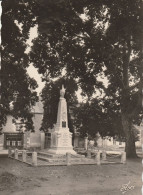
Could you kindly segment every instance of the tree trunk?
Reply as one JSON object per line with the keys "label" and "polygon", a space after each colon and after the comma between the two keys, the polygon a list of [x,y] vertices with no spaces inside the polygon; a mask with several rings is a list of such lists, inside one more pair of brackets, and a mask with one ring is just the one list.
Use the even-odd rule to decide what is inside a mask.
{"label": "tree trunk", "polygon": [[135,143],[135,138],[134,133],[132,127],[132,123],[131,121],[126,114],[122,114],[122,122],[124,133],[125,133],[126,141],[125,151],[126,151],[127,158],[135,158],[137,157]]}

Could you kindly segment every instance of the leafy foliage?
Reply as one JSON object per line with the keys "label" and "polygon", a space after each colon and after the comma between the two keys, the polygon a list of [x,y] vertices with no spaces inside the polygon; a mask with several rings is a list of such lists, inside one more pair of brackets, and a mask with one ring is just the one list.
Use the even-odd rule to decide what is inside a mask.
{"label": "leafy foliage", "polygon": [[[141,115],[141,109],[142,73],[143,41],[142,37],[143,15],[143,5],[141,1],[127,0],[128,1],[118,0],[104,0],[100,1],[90,0],[72,0],[68,1],[60,0],[51,1],[41,0],[35,0],[30,3],[26,2],[30,11],[27,12],[33,19],[31,24],[38,23],[39,36],[34,40],[32,50],[30,53],[30,60],[43,76],[43,80],[50,84],[50,77],[55,78],[62,75],[63,71],[65,72],[66,78],[76,80],[77,85],[81,87],[82,91],[82,95],[86,95],[91,102],[93,100],[92,95],[95,95],[97,89],[102,90],[104,94],[101,99],[102,105],[95,99],[100,99],[99,97],[95,98],[91,107],[87,103],[82,109],[86,112],[81,113],[81,117],[85,118],[85,115],[90,113],[95,114],[96,107],[94,107],[94,103],[100,111],[102,106],[104,111],[105,112],[101,112],[102,119],[103,133],[107,133],[111,126],[114,127],[115,121],[117,122],[115,126],[121,129],[118,133],[123,131],[126,137],[126,146],[127,156],[135,156],[135,138],[132,129],[132,123],[139,123],[139,119]],[[99,128],[101,124],[95,119],[99,119],[98,114],[95,118],[90,115],[91,117],[89,122],[91,131],[93,131],[95,122]],[[97,78],[103,74],[107,79],[109,84],[106,88],[104,83]],[[27,30],[29,26],[29,22],[25,22],[26,28],[22,28]],[[51,89],[52,84],[47,85],[47,90]],[[116,132],[111,130],[110,133],[114,134]],[[18,1],[11,1],[16,3]],[[17,17],[21,20],[21,17]]]}
{"label": "leafy foliage", "polygon": [[[30,109],[37,99],[35,90],[37,86],[37,84],[35,80],[29,77],[27,73],[26,69],[29,65],[29,61],[28,56],[25,51],[26,51],[27,46],[26,42],[29,37],[29,31],[31,27],[35,25],[34,16],[32,13],[30,8],[33,8],[33,4],[28,1],[23,2],[22,0],[17,1],[15,0],[6,0],[2,2],[2,32],[1,37],[2,35],[2,47],[1,56],[2,56],[1,60],[2,62],[0,82],[1,82],[1,99],[0,110],[1,110],[0,117],[0,124],[1,128],[6,121],[6,117],[8,113],[11,113],[15,118],[19,117],[24,118],[28,129],[33,129],[32,118],[31,120],[32,115],[30,113]],[[10,105],[11,101],[13,104],[13,112],[10,111]]]}
{"label": "leafy foliage", "polygon": [[77,89],[77,85],[73,79],[68,79],[64,77],[62,77],[55,81],[51,81],[47,82],[43,90],[42,91],[42,99],[44,106],[44,113],[41,130],[48,131],[49,128],[53,128],[53,125],[56,124],[57,119],[58,103],[59,103],[60,91],[62,85],[63,83],[66,90],[65,98],[67,102],[68,123],[70,124],[68,124],[70,131],[74,133],[74,125],[75,125],[74,121],[71,116],[71,112],[74,111],[74,106],[78,105],[77,104],[77,98],[75,92]]}
{"label": "leafy foliage", "polygon": [[[114,110],[112,109],[113,107],[113,103],[111,109],[110,106],[111,102],[108,100],[107,99],[104,103],[102,99],[95,99],[95,98],[90,101],[92,102],[81,103],[76,112],[76,117],[77,121],[76,122],[78,127],[78,131],[80,131],[81,135],[84,136],[87,134],[93,138],[95,138],[97,133],[99,132],[102,137],[109,136],[115,137],[116,136],[120,137],[124,137],[124,134],[123,129],[121,123],[121,118],[118,112],[118,108],[114,103]],[[116,113],[115,111],[116,108]]]}
{"label": "leafy foliage", "polygon": [[[61,64],[60,71],[64,68],[68,77],[74,78],[78,81],[78,85],[82,88],[84,94],[88,96],[89,101],[97,89],[102,89],[106,95],[103,98],[104,105],[108,111],[104,113],[107,117],[109,113],[111,114],[112,122],[110,121],[113,127],[114,114],[118,116],[118,124],[122,123],[123,124],[118,126],[123,130],[126,137],[126,150],[128,156],[135,155],[134,136],[131,129],[132,123],[137,122],[139,125],[139,117],[141,113],[141,100],[142,78],[142,60],[143,50],[142,52],[143,45],[142,32],[143,6],[141,0],[133,1],[113,0],[109,1],[105,0],[99,1],[86,0],[82,1],[76,1],[72,0],[65,3],[64,1],[54,2],[41,0],[41,6],[45,6],[43,13],[39,12],[39,30],[40,34],[44,33],[51,47],[57,55],[58,62],[57,65]],[[109,84],[107,88],[105,88],[104,83],[98,81],[98,76],[102,73],[107,77]],[[56,12],[48,12],[48,16],[45,12],[49,9],[53,11],[55,7]],[[91,112],[87,105],[87,113]],[[61,15],[60,13],[61,9],[63,10]],[[49,7],[50,4],[54,6]]]}

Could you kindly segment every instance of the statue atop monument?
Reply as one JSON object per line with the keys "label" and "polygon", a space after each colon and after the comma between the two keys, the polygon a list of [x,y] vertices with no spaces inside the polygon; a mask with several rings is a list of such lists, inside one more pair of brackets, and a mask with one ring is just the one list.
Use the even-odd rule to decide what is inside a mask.
{"label": "statue atop monument", "polygon": [[60,91],[60,97],[64,98],[65,93],[65,89],[63,84],[62,86],[62,89]]}

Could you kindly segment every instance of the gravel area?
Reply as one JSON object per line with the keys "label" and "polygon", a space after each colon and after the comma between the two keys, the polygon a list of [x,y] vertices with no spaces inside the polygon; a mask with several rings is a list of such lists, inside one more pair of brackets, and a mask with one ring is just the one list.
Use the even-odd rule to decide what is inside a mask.
{"label": "gravel area", "polygon": [[93,195],[115,195],[122,194],[123,190],[124,184],[129,184],[125,195],[141,195],[141,191],[142,181],[141,182],[142,169],[141,158],[133,160],[128,160],[126,165],[121,164],[99,165],[101,166],[93,165],[55,166],[31,167],[31,166],[9,158],[0,158],[0,195],[37,195]]}

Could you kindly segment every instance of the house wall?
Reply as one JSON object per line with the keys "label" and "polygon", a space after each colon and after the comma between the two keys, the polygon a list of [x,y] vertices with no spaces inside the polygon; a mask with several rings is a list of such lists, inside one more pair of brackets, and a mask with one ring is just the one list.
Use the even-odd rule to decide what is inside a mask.
{"label": "house wall", "polygon": [[[43,115],[42,113],[34,113],[33,119],[33,123],[35,132],[31,133],[32,132],[24,132],[24,143],[23,147],[26,148],[33,147],[40,148],[38,147],[44,148],[45,140],[45,134],[40,131],[39,130],[41,126]],[[15,124],[12,123],[13,117],[9,115],[8,114],[7,121],[7,122],[5,126],[3,126],[3,132],[6,133],[6,132],[11,133],[15,132],[15,133],[17,132],[18,134],[18,131],[16,131],[16,127]],[[0,135],[0,148],[1,150],[4,146],[4,134]]]}
{"label": "house wall", "polygon": [[32,119],[33,121],[33,122],[35,133],[39,132],[41,126],[43,115],[44,114],[39,113],[35,113]]}
{"label": "house wall", "polygon": [[[40,113],[36,113],[35,115],[34,113],[33,119],[32,117],[34,128],[36,134],[37,131],[38,133],[41,126],[43,116],[44,115]],[[7,125],[3,126],[3,132],[16,132],[16,126],[12,123],[13,117],[9,115],[8,115],[6,124]]]}
{"label": "house wall", "polygon": [[[10,133],[16,132],[16,128],[14,124],[12,122],[13,117],[9,115],[8,114],[7,119],[6,125],[3,126],[3,132],[7,133],[5,132],[12,132]],[[1,151],[4,147],[4,134],[0,135],[0,149]]]}
{"label": "house wall", "polygon": [[33,119],[32,117],[35,132],[31,133],[30,134],[30,147],[43,148],[44,148],[45,140],[45,134],[41,131],[40,130],[42,121],[43,115],[42,113],[34,113]]}
{"label": "house wall", "polygon": [[[105,139],[104,140],[101,138],[100,137],[97,141],[98,148],[99,147],[105,146],[103,147],[108,146],[118,146],[120,148],[121,147],[125,147],[125,142],[114,141],[112,137],[111,140]],[[142,145],[141,138],[139,141],[135,142],[136,147],[141,147]]]}
{"label": "house wall", "polygon": [[41,134],[39,133],[30,133],[30,147],[35,147],[37,148],[41,147]]}
{"label": "house wall", "polygon": [[39,148],[44,149],[45,143],[45,133],[41,132],[37,133],[32,132],[34,133],[30,132],[25,132],[24,135],[24,147],[25,149],[32,148]]}
{"label": "house wall", "polygon": [[7,117],[7,121],[5,126],[3,126],[3,132],[15,132],[16,131],[16,127],[12,122],[13,117],[9,115]]}

